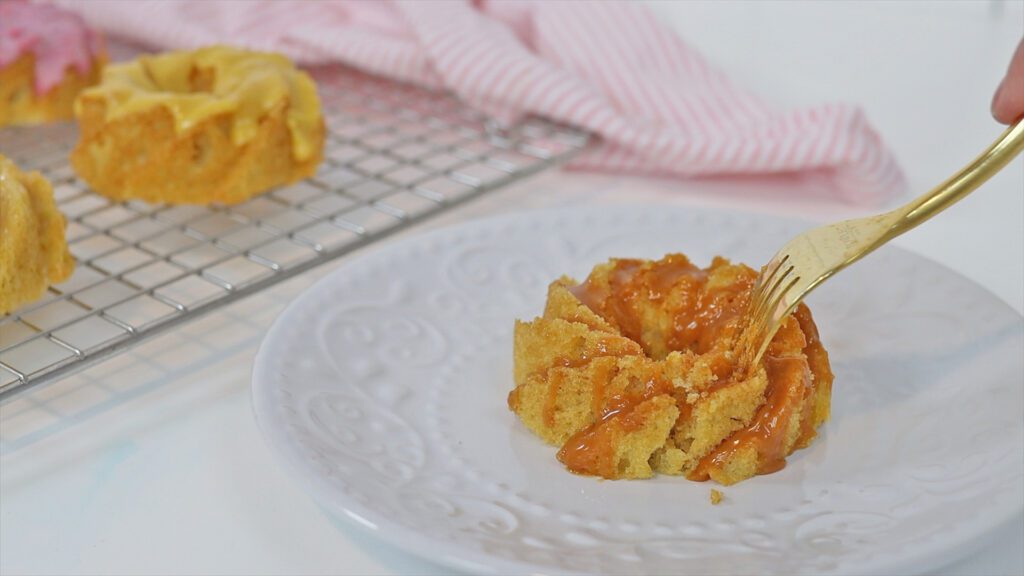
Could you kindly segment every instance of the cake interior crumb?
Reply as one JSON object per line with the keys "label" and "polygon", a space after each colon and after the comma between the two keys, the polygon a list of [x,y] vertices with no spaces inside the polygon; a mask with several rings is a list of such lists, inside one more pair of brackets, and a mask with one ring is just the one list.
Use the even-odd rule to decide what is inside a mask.
{"label": "cake interior crumb", "polygon": [[722,501],[723,497],[723,493],[716,489],[710,489],[710,501],[712,505],[718,505]]}

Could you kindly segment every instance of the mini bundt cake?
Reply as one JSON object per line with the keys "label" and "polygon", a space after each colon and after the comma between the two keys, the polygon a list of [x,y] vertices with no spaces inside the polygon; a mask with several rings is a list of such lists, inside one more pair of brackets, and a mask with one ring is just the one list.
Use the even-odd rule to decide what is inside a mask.
{"label": "mini bundt cake", "polygon": [[75,104],[80,127],[80,139],[70,158],[79,175],[97,191],[116,200],[134,199],[172,203],[237,203],[263,191],[313,175],[321,159],[325,132],[318,94],[313,80],[281,55],[214,46],[197,50],[141,57],[129,63],[106,66],[100,84],[82,93]]}
{"label": "mini bundt cake", "polygon": [[74,267],[74,262],[66,244],[64,232],[65,222],[55,204],[51,186],[38,172],[24,173],[9,159],[0,154],[0,314],[6,314],[23,304],[39,298],[50,284],[62,282],[70,276]]}
{"label": "mini bundt cake", "polygon": [[98,81],[101,69],[106,59],[101,38],[87,27],[81,17],[55,6],[17,1],[0,1],[0,125],[45,123],[73,118],[73,103],[79,92]]}
{"label": "mini bundt cake", "polygon": [[802,305],[785,321],[757,367],[739,366],[732,351],[745,326],[745,316],[757,272],[717,257],[707,269],[696,268],[684,255],[674,254],[657,261],[619,259],[597,266],[583,284],[564,277],[551,284],[543,316],[530,322],[516,322],[514,338],[514,388],[508,396],[508,405],[531,431],[559,449],[558,458],[570,471],[612,479],[649,477],[655,472],[730,485],[754,475],[781,470],[789,453],[812,443],[818,427],[829,418],[832,372],[808,307]]}

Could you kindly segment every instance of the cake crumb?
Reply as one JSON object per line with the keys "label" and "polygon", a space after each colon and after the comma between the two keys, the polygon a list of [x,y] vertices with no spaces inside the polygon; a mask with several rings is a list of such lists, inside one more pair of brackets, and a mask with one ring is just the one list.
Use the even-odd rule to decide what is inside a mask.
{"label": "cake crumb", "polygon": [[723,497],[723,493],[715,489],[710,489],[710,501],[712,505],[718,505],[722,501]]}

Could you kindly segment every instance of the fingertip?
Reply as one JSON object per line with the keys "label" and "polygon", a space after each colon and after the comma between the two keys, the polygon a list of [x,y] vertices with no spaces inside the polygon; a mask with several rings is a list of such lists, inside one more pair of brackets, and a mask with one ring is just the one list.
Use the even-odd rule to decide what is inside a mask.
{"label": "fingertip", "polygon": [[1005,78],[999,85],[994,93],[992,101],[990,105],[990,110],[992,115],[997,121],[1002,122],[1001,115],[1002,110],[1001,99],[1005,84]]}
{"label": "fingertip", "polygon": [[994,94],[991,106],[992,115],[998,121],[1004,124],[1009,124],[1024,116],[1024,40],[1022,40],[1015,51],[1005,76]]}
{"label": "fingertip", "polygon": [[1024,79],[1009,78],[1000,85],[993,99],[992,108],[992,115],[999,123],[1010,124],[1024,116]]}

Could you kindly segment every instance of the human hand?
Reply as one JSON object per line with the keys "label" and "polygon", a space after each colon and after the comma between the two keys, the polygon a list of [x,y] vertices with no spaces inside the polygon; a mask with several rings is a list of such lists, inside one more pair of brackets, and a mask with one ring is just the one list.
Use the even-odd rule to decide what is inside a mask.
{"label": "human hand", "polygon": [[1013,56],[1006,75],[997,89],[993,98],[991,109],[993,115],[996,120],[1004,124],[1009,124],[1024,116],[1024,39],[1018,46]]}

